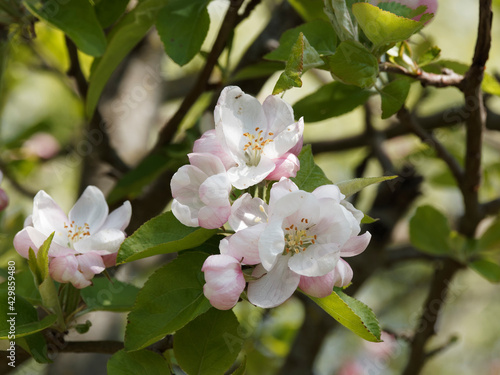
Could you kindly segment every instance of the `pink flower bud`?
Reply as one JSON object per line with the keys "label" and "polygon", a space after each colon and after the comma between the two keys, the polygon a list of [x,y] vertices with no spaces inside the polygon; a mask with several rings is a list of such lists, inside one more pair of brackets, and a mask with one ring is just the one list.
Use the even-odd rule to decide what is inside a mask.
{"label": "pink flower bud", "polygon": [[2,211],[8,206],[9,200],[7,193],[2,189],[0,187],[0,211]]}
{"label": "pink flower bud", "polygon": [[222,310],[228,310],[235,306],[238,301],[240,295],[243,291],[245,287],[245,280],[241,268],[240,262],[236,259],[228,255],[222,254],[209,256],[204,263],[202,270],[204,272],[206,283],[203,289],[206,297],[215,308]]}
{"label": "pink flower bud", "polygon": [[59,152],[60,148],[59,143],[55,137],[47,133],[41,132],[35,134],[24,143],[23,147],[28,154],[36,156],[42,159],[49,159],[55,156]]}

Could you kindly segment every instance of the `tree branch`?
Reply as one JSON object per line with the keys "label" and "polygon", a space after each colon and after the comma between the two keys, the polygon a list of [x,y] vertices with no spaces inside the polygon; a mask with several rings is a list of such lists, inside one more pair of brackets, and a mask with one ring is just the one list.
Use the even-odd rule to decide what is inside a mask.
{"label": "tree branch", "polygon": [[463,91],[463,83],[464,77],[448,69],[444,69],[442,74],[436,74],[430,73],[420,70],[416,73],[409,71],[403,67],[386,62],[379,64],[379,70],[382,72],[392,73],[407,76],[417,80],[425,87],[427,86],[440,87],[456,87]]}
{"label": "tree branch", "polygon": [[415,335],[411,341],[411,350],[410,357],[405,369],[402,374],[405,375],[418,375],[423,367],[427,358],[425,351],[425,345],[430,337],[436,333],[435,327],[437,319],[449,291],[449,285],[454,275],[462,266],[458,263],[450,259],[444,261],[441,269],[436,270],[433,278],[428,296],[425,302],[422,314],[419,320]]}
{"label": "tree branch", "polygon": [[481,168],[482,136],[486,121],[486,113],[481,90],[481,85],[484,75],[485,65],[488,58],[491,45],[492,7],[492,0],[480,0],[479,24],[477,40],[472,65],[465,75],[464,93],[467,113],[466,122],[466,140],[465,173],[462,189],[465,208],[465,213],[460,224],[460,232],[469,237],[473,237],[478,223],[484,214],[479,211],[481,207],[478,202],[478,193],[481,180]]}
{"label": "tree branch", "polygon": [[[467,112],[464,107],[457,107],[425,117],[416,117],[416,121],[421,125],[422,129],[428,131],[440,128],[450,127],[462,123],[466,120]],[[311,143],[314,154],[318,154],[326,152],[336,152],[348,150],[359,147],[369,146],[372,140],[365,134],[362,134],[335,140],[318,142]],[[400,136],[406,135],[412,132],[411,128],[399,122],[394,124],[385,130],[379,131],[380,136],[387,140]],[[487,110],[487,114],[486,129],[500,131],[500,115]]]}
{"label": "tree branch", "polygon": [[482,204],[481,211],[485,216],[489,216],[496,215],[500,212],[500,197],[496,199]]}
{"label": "tree branch", "polygon": [[464,172],[458,162],[448,151],[432,134],[425,131],[416,121],[411,115],[404,105],[397,113],[397,117],[401,123],[411,128],[414,133],[425,143],[435,149],[437,154],[448,166],[459,186],[462,186],[464,178]]}
{"label": "tree branch", "polygon": [[78,56],[78,51],[76,46],[72,40],[65,34],[65,41],[69,59],[70,61],[70,66],[67,72],[67,75],[75,79],[79,94],[82,98],[86,98],[88,89],[88,83],[81,69]]}
{"label": "tree branch", "polygon": [[170,143],[177,131],[181,122],[189,110],[196,101],[207,88],[209,79],[220,55],[223,51],[230,36],[235,27],[243,19],[238,15],[238,11],[244,0],[231,0],[229,8],[225,16],[218,34],[213,46],[206,60],[205,65],[199,75],[195,84],[183,101],[175,114],[161,130],[156,144],[151,153],[156,152],[164,146]]}

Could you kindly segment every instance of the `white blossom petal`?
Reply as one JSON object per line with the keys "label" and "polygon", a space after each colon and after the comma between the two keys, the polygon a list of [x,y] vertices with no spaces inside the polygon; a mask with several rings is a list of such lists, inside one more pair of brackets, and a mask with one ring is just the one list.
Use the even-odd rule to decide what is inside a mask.
{"label": "white blossom petal", "polygon": [[371,239],[371,235],[369,232],[365,232],[364,234],[357,236],[352,237],[348,239],[346,243],[342,247],[340,253],[340,257],[350,257],[358,255],[364,251],[367,247]]}
{"label": "white blossom petal", "polygon": [[111,229],[109,228],[118,229],[124,231],[129,224],[131,219],[132,209],[131,205],[129,201],[125,201],[122,205],[110,213],[101,228],[101,230],[106,229]]}
{"label": "white blossom petal", "polygon": [[199,210],[187,205],[180,203],[175,198],[172,202],[171,208],[172,212],[177,219],[183,224],[187,226],[194,227],[198,227],[199,225],[198,218],[198,214]]}
{"label": "white blossom petal", "polygon": [[74,249],[80,253],[85,253],[91,251],[98,252],[102,255],[109,254],[117,252],[121,244],[125,238],[125,234],[121,230],[110,228],[108,228],[86,237],[85,237],[74,243]]}
{"label": "white blossom petal", "polygon": [[264,308],[270,308],[275,307],[281,304],[291,297],[298,285],[300,280],[300,276],[292,271],[287,266],[289,256],[279,256],[273,268],[268,272],[260,265],[256,266],[252,276],[261,278],[249,282],[247,295],[250,302],[255,305]]}
{"label": "white blossom petal", "polygon": [[261,262],[263,266],[266,270],[270,270],[274,265],[278,256],[283,253],[285,245],[284,234],[281,221],[276,220],[269,223],[265,228],[260,237],[259,242],[259,255]]}
{"label": "white blossom petal", "polygon": [[242,230],[220,241],[220,250],[221,254],[226,254],[235,258],[244,264],[253,265],[261,263],[259,252],[259,239],[266,225],[263,223]]}
{"label": "white blossom petal", "polygon": [[65,233],[64,225],[65,223],[69,224],[69,220],[67,216],[60,207],[45,191],[41,190],[35,196],[33,204],[33,214],[31,217],[33,227],[48,237],[52,232]]}
{"label": "white blossom petal", "polygon": [[316,244],[308,247],[306,250],[301,252],[290,257],[288,264],[291,270],[303,276],[323,276],[334,269],[340,257],[340,252],[338,246],[335,244]]}
{"label": "white blossom petal", "polygon": [[241,230],[257,224],[267,222],[267,204],[261,199],[257,197],[252,197],[249,193],[245,193],[237,199],[233,204],[231,208],[231,215],[228,220],[228,222],[232,229],[237,232]]}
{"label": "white blossom petal", "polygon": [[70,221],[74,221],[76,225],[84,227],[85,222],[89,226],[91,235],[92,234],[98,231],[104,223],[107,217],[108,217],[109,209],[104,196],[101,190],[94,186],[88,186],[70,211],[68,215]]}
{"label": "white blossom petal", "polygon": [[[32,227],[27,227],[22,230],[15,235],[13,243],[16,250],[20,255],[27,259],[28,259],[29,250],[30,246],[34,251],[36,255],[40,247],[48,237],[36,229]],[[51,244],[49,251],[49,256],[59,256],[76,253],[74,250],[62,245],[55,241],[57,237],[62,234],[55,234],[54,239]]]}
{"label": "white blossom petal", "polygon": [[243,162],[239,165],[235,167],[229,169],[227,172],[232,185],[238,189],[246,189],[264,180],[275,168],[275,164],[272,160],[265,157],[261,157],[260,163],[256,166],[248,165]]}
{"label": "white blossom petal", "polygon": [[231,189],[231,185],[228,178],[226,173],[222,173],[216,175],[210,176],[200,185],[199,190],[199,195],[201,200],[204,204],[208,206],[217,207],[230,206],[229,196]]}

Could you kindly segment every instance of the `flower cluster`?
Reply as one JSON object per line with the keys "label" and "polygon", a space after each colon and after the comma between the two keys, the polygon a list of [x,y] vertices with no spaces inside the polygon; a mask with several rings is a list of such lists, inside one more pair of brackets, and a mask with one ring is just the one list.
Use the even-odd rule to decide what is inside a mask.
{"label": "flower cluster", "polygon": [[28,258],[30,247],[37,254],[38,250],[49,236],[54,233],[53,239],[48,252],[50,276],[55,280],[62,283],[70,282],[77,288],[83,288],[90,285],[94,275],[115,264],[117,251],[125,238],[125,229],[128,225],[131,217],[131,206],[128,201],[109,214],[109,209],[103,194],[96,186],[88,186],[67,216],[55,201],[43,190],[37,193],[34,199],[33,212],[25,221],[24,228],[14,237],[14,247],[21,256]]}
{"label": "flower cluster", "polygon": [[[207,132],[195,143],[193,153],[189,154],[190,165],[182,166],[173,177],[171,183],[173,198],[172,211],[179,221],[188,226],[199,226],[210,229],[222,227],[231,228],[233,233],[220,242],[220,254],[209,256],[202,267],[205,277],[204,294],[215,308],[230,309],[235,305],[246,287],[248,300],[255,305],[266,308],[277,306],[287,300],[298,287],[314,297],[324,297],[330,294],[335,286],[347,286],[353,277],[352,268],[341,258],[357,255],[367,247],[371,237],[368,232],[360,235],[360,222],[364,215],[347,201],[336,185],[320,186],[311,193],[299,189],[289,178],[295,176],[300,167],[298,157],[303,141],[303,120],[295,121],[291,107],[278,97],[270,96],[261,104],[254,98],[242,92],[240,88],[232,86],[224,89],[215,108],[215,129]],[[265,191],[270,186],[268,198],[244,191],[250,188],[254,192]]]}

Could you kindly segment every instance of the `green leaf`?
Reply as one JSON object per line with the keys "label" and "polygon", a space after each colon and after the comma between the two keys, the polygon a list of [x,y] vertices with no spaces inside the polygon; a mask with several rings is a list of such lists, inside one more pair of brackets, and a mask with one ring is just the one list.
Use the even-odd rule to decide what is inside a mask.
{"label": "green leaf", "polygon": [[350,41],[358,40],[358,33],[357,22],[352,16],[351,10],[352,3],[357,2],[350,0],[329,0],[325,2],[325,12],[330,20],[337,35],[341,41],[352,40]]}
{"label": "green leaf", "polygon": [[128,322],[125,335],[125,350],[139,350],[178,330],[195,318],[210,309],[210,304],[203,294],[204,277],[201,268],[208,254],[191,252],[179,256],[178,258],[156,271],[148,280],[138,295],[135,306],[128,316]]}
{"label": "green leaf", "polygon": [[143,0],[137,4],[135,8],[124,16],[113,28],[107,39],[108,45],[103,55],[98,59],[94,60],[89,81],[89,85],[86,103],[86,114],[89,119],[93,114],[103,89],[114,70],[118,65],[133,48],[144,36],[154,24],[159,10],[165,5],[166,0]]}
{"label": "green leaf", "polygon": [[210,18],[207,9],[208,0],[193,0],[189,1],[181,0],[172,0],[159,12],[156,27],[161,39],[164,44],[166,52],[170,58],[180,66],[184,65],[190,61],[200,50],[209,28],[210,22]]}
{"label": "green leaf", "polygon": [[368,215],[364,214],[364,216],[361,221],[361,224],[370,224],[378,221],[380,219],[377,219],[373,218]]}
{"label": "green leaf", "polygon": [[397,2],[390,1],[386,2],[385,1],[383,2],[379,2],[376,6],[383,10],[387,11],[399,16],[407,18],[412,12],[414,10],[405,5]]}
{"label": "green leaf", "polygon": [[357,42],[353,41],[344,41],[338,46],[335,55],[326,57],[329,68],[334,79],[346,84],[355,85],[364,88],[370,87],[375,83],[378,73],[378,62],[375,56],[368,51],[364,46]]}
{"label": "green leaf", "polygon": [[325,64],[316,51],[309,43],[303,33],[299,33],[299,36],[293,46],[285,67],[285,71],[281,74],[273,90],[272,94],[275,95],[285,91],[293,87],[302,87],[301,75],[310,69]]}
{"label": "green leaf", "polygon": [[360,191],[366,187],[376,183],[379,183],[385,181],[394,179],[399,176],[383,176],[381,177],[377,177],[357,178],[336,183],[340,190],[347,198]]}
{"label": "green leaf", "polygon": [[338,288],[334,288],[333,292],[329,297],[319,298],[308,296],[331,316],[341,324],[365,340],[373,342],[381,342],[380,338],[381,330],[377,318],[371,309],[361,302],[347,295]]}
{"label": "green leaf", "polygon": [[469,267],[475,271],[489,281],[493,283],[500,283],[500,265],[489,260],[483,258],[469,263]]}
{"label": "green leaf", "polygon": [[48,254],[55,232],[53,232],[44,242],[38,251],[36,255],[37,263],[37,267],[39,271],[42,280],[46,280],[49,276],[49,258]]}
{"label": "green leaf", "polygon": [[16,337],[16,343],[32,356],[35,361],[39,363],[52,363],[52,361],[48,355],[47,344],[45,339],[42,333],[38,332],[21,338]]}
{"label": "green leaf", "polygon": [[287,0],[290,4],[305,21],[307,22],[319,19],[326,21],[328,21],[328,18],[324,11],[324,4],[323,0]]}
{"label": "green leaf", "polygon": [[109,27],[115,23],[124,13],[129,2],[129,0],[94,0],[94,7],[97,18],[102,27],[105,28]]}
{"label": "green leaf", "polygon": [[190,375],[217,375],[224,374],[235,361],[241,349],[243,341],[238,334],[239,323],[234,314],[231,310],[222,311],[212,308],[207,312],[192,321],[176,333],[174,340],[174,351],[176,359],[183,370]]}
{"label": "green leaf", "polygon": [[290,29],[283,33],[280,39],[280,44],[278,48],[264,56],[264,59],[282,61],[287,61],[293,46],[296,42],[300,35],[301,32],[312,47],[316,50],[319,55],[331,55],[335,53],[337,39],[334,31],[328,22],[321,20],[317,20],[300,25],[292,29]]}
{"label": "green leaf", "polygon": [[441,50],[438,46],[432,46],[429,48],[423,53],[419,56],[417,62],[419,66],[423,66],[428,64],[436,60],[440,56]]}
{"label": "green leaf", "polygon": [[451,253],[450,238],[451,233],[447,218],[439,211],[431,206],[427,205],[418,207],[414,215],[410,221],[410,241],[414,246],[424,252],[434,255],[445,255]]}
{"label": "green leaf", "polygon": [[144,375],[163,375],[169,373],[167,362],[161,355],[149,350],[143,350],[132,352],[127,352],[124,350],[120,350],[113,355],[109,360],[107,364],[107,375],[135,375],[139,374]]}
{"label": "green leaf", "polygon": [[477,250],[481,252],[482,251],[500,251],[500,218],[497,217],[495,220],[488,228],[477,242]]}
{"label": "green leaf", "polygon": [[199,246],[215,234],[217,230],[211,230],[203,228],[193,227],[188,227],[180,223],[175,217],[171,211],[158,215],[144,224],[132,235],[125,239],[118,252],[117,260],[117,264],[119,264],[155,255],[162,254],[172,253]]}
{"label": "green leaf", "polygon": [[34,250],[30,247],[29,249],[28,260],[28,264],[29,268],[31,271],[35,280],[36,287],[41,284],[43,280],[39,270],[38,267],[36,257]]}
{"label": "green leaf", "polygon": [[395,43],[406,40],[423,28],[425,22],[420,22],[398,16],[390,12],[382,10],[378,7],[368,3],[357,3],[353,5],[352,11],[361,28],[367,37],[374,45],[375,49],[380,53],[385,52],[388,48]]}
{"label": "green leaf", "polygon": [[[22,271],[16,272],[15,276],[16,278],[16,295],[19,295],[26,299],[30,304],[35,305],[41,305],[41,297],[35,283],[34,276],[29,270],[24,270]],[[8,281],[6,276],[6,280],[0,285],[0,290],[8,290]]]}
{"label": "green leaf", "polygon": [[299,171],[297,173],[296,177],[290,179],[301,189],[308,192],[311,192],[318,187],[327,184],[333,184],[326,176],[319,166],[315,163],[312,151],[311,145],[305,145],[302,149],[299,155],[300,167]]}
{"label": "green leaf", "polygon": [[307,122],[312,122],[321,121],[333,117],[340,116],[351,111],[366,101],[374,92],[350,85],[346,85],[339,82],[331,82],[321,87],[312,94],[298,101],[293,107],[296,117],[304,117]]}
{"label": "green leaf", "polygon": [[97,19],[94,9],[88,0],[72,0],[60,1],[56,3],[52,2],[44,2],[40,0],[25,0],[24,2],[27,7],[33,14],[58,28],[70,37],[78,48],[83,52],[92,56],[101,56],[104,52],[106,48],[106,38],[102,29]]}
{"label": "green leaf", "polygon": [[104,277],[96,278],[93,279],[92,286],[82,289],[81,294],[83,300],[87,306],[83,312],[78,315],[92,311],[108,311],[119,312],[130,311],[132,308],[140,288],[134,286],[114,279],[111,281]]}
{"label": "green leaf", "polygon": [[49,315],[40,321],[38,319],[38,315],[35,307],[19,295],[10,296],[7,290],[0,290],[0,312],[3,318],[0,321],[0,339],[8,339],[10,327],[11,327],[9,319],[13,319],[15,323],[15,337],[23,337],[40,331],[53,325],[57,319],[57,316],[53,315]]}
{"label": "green leaf", "polygon": [[81,324],[77,324],[75,327],[75,329],[79,334],[83,334],[87,333],[92,325],[91,321],[87,320],[86,321],[86,322]]}
{"label": "green leaf", "polygon": [[391,82],[384,87],[380,92],[382,100],[382,119],[386,119],[390,117],[396,113],[404,104],[408,95],[410,89],[411,83],[408,79],[398,79]]}

